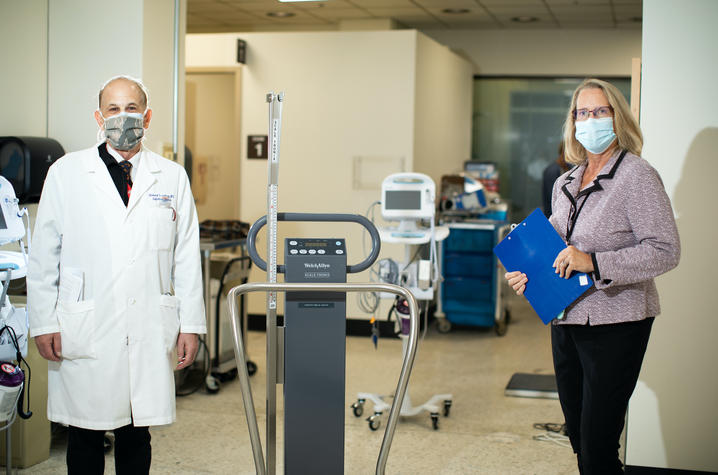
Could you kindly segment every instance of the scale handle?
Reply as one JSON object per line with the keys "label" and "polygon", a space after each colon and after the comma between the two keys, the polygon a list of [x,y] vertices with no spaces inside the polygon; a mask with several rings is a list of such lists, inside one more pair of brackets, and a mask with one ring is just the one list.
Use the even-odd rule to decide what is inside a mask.
{"label": "scale handle", "polygon": [[[381,243],[378,231],[372,222],[363,216],[352,214],[305,213],[277,213],[277,220],[282,221],[305,222],[353,222],[361,225],[370,233],[372,244],[372,249],[368,257],[358,264],[347,266],[347,273],[357,273],[367,269],[374,263],[379,255]],[[249,255],[256,266],[262,270],[267,272],[267,263],[259,256],[256,246],[256,240],[258,232],[267,222],[267,216],[265,215],[257,220],[251,227],[247,236],[247,247]],[[277,265],[277,273],[285,273],[285,265]]]}

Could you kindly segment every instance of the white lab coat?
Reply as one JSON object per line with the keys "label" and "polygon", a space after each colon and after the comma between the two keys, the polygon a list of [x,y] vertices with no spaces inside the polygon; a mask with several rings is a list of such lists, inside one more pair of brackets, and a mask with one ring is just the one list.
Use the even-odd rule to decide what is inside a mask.
{"label": "white lab coat", "polygon": [[[206,324],[203,303],[197,215],[187,175],[181,166],[143,148],[128,206],[124,204],[96,147],[89,149],[65,155],[50,167],[43,189],[34,230],[27,282],[31,337],[60,331],[62,347],[62,361],[49,363],[48,397],[48,418],[53,421],[85,428],[107,430],[133,423],[137,426],[169,424],[175,420],[174,353],[178,333],[206,333]],[[84,280],[79,301],[73,286],[78,277]]]}

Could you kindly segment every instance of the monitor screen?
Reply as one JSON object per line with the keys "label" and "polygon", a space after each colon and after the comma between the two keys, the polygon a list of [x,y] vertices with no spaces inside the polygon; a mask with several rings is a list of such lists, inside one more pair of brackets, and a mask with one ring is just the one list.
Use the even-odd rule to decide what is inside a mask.
{"label": "monitor screen", "polygon": [[393,191],[387,190],[385,193],[385,201],[384,208],[387,210],[421,210],[421,191],[417,190],[399,190]]}

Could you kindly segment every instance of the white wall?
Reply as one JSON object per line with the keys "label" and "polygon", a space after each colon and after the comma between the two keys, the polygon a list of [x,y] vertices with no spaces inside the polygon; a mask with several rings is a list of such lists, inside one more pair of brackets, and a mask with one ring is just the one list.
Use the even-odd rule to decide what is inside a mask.
{"label": "white wall", "polygon": [[472,125],[470,120],[473,110],[472,102],[473,90],[472,68],[470,63],[449,51],[447,47],[420,33],[417,37],[415,116],[414,139],[414,169],[432,177],[438,189],[442,175],[460,172],[463,168],[463,161],[470,159]]}
{"label": "white wall", "polygon": [[[122,3],[122,20],[113,14],[116,4],[108,1],[84,0],[49,1],[48,102],[49,136],[58,140],[67,151],[88,148],[95,143],[97,128],[93,113],[97,106],[97,93],[103,82],[114,75],[125,74],[141,78],[150,91],[150,105],[155,112],[145,143],[149,148],[162,154],[162,143],[171,143],[172,99],[172,66],[174,1],[127,0]],[[81,15],[82,19],[81,28],[77,22]]]}
{"label": "white wall", "polygon": [[[128,0],[122,3],[122,23],[114,14],[117,3],[106,0],[23,0],[0,2],[0,60],[3,68],[0,77],[3,111],[0,115],[0,135],[48,136],[58,140],[67,152],[89,147],[95,142],[97,125],[92,114],[97,107],[97,92],[105,80],[114,75],[127,74],[142,78],[150,90],[151,106],[155,112],[146,143],[152,149],[161,154],[163,144],[171,143],[172,105],[172,64],[174,16],[174,0]],[[180,30],[184,31],[184,13],[181,17]],[[182,13],[185,9],[186,0],[181,0]],[[180,34],[180,49],[185,37]]]}
{"label": "white wall", "polygon": [[[49,75],[49,96],[48,105],[49,125],[48,134],[59,141],[67,151],[88,148],[95,143],[97,125],[92,113],[97,109],[97,92],[105,80],[117,74],[127,74],[137,77],[142,77],[142,0],[128,0],[123,7],[123,24],[129,25],[128,34],[113,36],[119,31],[117,18],[107,13],[107,3],[90,0],[63,0],[59,2],[49,2],[49,57],[48,61]],[[82,27],[78,27],[78,12],[82,12]]]}
{"label": "white wall", "polygon": [[0,95],[2,106],[0,117],[0,136],[18,135],[35,136],[46,136],[47,103],[47,0],[26,0],[24,1],[5,1],[0,4],[0,57],[1,70],[0,77]]}
{"label": "white wall", "polygon": [[718,75],[716,58],[718,2],[711,0],[689,0],[678,4],[670,0],[644,0],[644,12],[641,123],[645,139],[644,156],[659,170],[673,205],[682,242],[682,257],[678,268],[657,280],[663,313],[656,319],[637,390],[629,407],[626,462],[631,465],[713,472],[718,471],[718,407],[718,346],[715,339],[718,332],[714,279],[717,257],[718,227],[714,202],[711,198],[718,173],[718,90],[715,79]]}
{"label": "white wall", "polygon": [[428,30],[423,32],[441,43],[448,46],[474,64],[474,74],[489,75],[511,75],[586,76],[590,75],[611,76],[617,75],[629,76],[631,71],[631,58],[641,56],[641,29],[631,30],[581,30],[566,29],[544,30],[522,30],[512,29],[473,31],[475,30]]}
{"label": "white wall", "polygon": [[[243,70],[241,99],[242,123],[240,128],[242,157],[240,186],[242,219],[251,222],[266,213],[266,160],[246,160],[246,136],[267,134],[268,111],[265,96],[268,91],[286,91],[282,132],[279,185],[279,207],[281,211],[338,212],[365,214],[370,204],[379,199],[379,175],[376,189],[354,189],[354,157],[385,158],[387,163],[396,163],[403,158],[406,170],[424,171],[418,168],[415,134],[418,120],[421,128],[427,120],[418,118],[416,108],[418,103],[426,100],[426,88],[418,95],[417,45],[422,44],[436,59],[443,53],[466,65],[451,52],[437,45],[439,53],[430,51],[425,42],[435,43],[427,38],[418,41],[415,30],[387,31],[289,33],[254,33],[207,35],[188,35],[186,65],[190,67],[230,66],[236,64],[236,38],[247,41],[247,63]],[[280,223],[280,254],[283,236],[348,236],[350,263],[357,263],[365,256],[361,245],[362,233],[357,225],[325,225]],[[451,70],[443,76],[444,84],[429,76],[422,80],[440,90],[459,90],[462,97],[471,78],[469,66],[461,68],[442,58],[441,66],[450,65]],[[464,159],[470,151],[470,144],[461,128],[448,156],[452,163]],[[250,313],[262,313],[265,304],[263,295],[250,298]],[[470,108],[455,112],[457,121],[470,125]],[[382,254],[403,258],[403,249],[387,246]],[[349,318],[369,318],[358,311],[350,296]],[[432,137],[437,137],[448,124],[435,125]],[[261,239],[257,246],[263,256],[266,244]],[[264,274],[257,272],[251,280],[264,280]],[[463,70],[467,77],[457,79],[457,70]],[[367,280],[363,274],[353,280]]]}
{"label": "white wall", "polygon": [[[266,213],[267,161],[246,159],[246,135],[267,135],[268,110],[265,95],[270,91],[286,93],[283,111],[279,182],[279,210],[286,212],[343,212],[364,214],[370,203],[378,198],[378,191],[352,191],[352,157],[360,155],[405,157],[410,161],[413,154],[413,127],[415,31],[387,32],[257,33],[186,36],[186,67],[236,65],[236,41],[238,37],[248,42],[247,61],[242,73],[241,111],[242,115],[240,130],[242,157],[240,187],[241,219],[252,222]],[[282,256],[284,237],[305,235],[330,237],[347,235],[350,263],[362,260],[360,227],[353,225],[321,225],[286,223],[279,226],[279,251]],[[265,305],[264,295],[250,295],[250,313],[262,313]],[[266,242],[262,232],[257,246],[261,255],[265,255]],[[251,280],[265,280],[264,273],[256,271]]]}

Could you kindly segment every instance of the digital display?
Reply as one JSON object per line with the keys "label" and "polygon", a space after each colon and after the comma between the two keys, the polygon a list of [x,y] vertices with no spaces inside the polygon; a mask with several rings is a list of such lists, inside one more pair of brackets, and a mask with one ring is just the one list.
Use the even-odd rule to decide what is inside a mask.
{"label": "digital display", "polygon": [[384,208],[387,210],[421,210],[421,191],[417,190],[401,190],[391,191],[387,190],[385,193],[385,201]]}
{"label": "digital display", "polygon": [[326,247],[328,243],[324,242],[305,242],[305,247]]}

